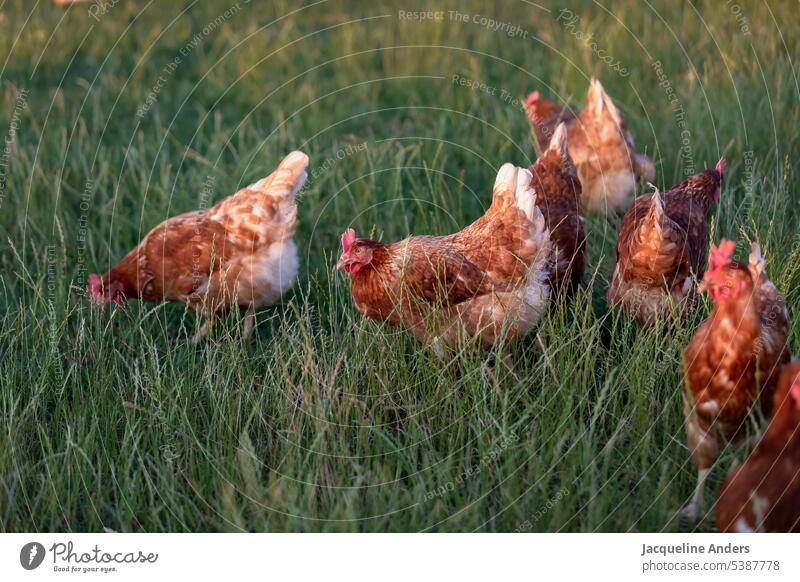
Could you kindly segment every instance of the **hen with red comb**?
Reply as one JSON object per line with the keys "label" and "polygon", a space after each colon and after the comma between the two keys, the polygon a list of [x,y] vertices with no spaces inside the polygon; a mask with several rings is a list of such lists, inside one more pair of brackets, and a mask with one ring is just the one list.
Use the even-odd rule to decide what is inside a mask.
{"label": "hen with red comb", "polygon": [[538,91],[531,93],[526,100],[526,108],[540,153],[546,150],[559,123],[565,123],[569,134],[569,153],[576,167],[582,187],[581,199],[584,210],[603,214],[623,211],[631,204],[637,181],[654,179],[655,172],[652,160],[636,150],[633,137],[627,126],[624,116],[605,91],[599,80],[593,78],[590,83],[584,109],[578,112],[541,97]]}
{"label": "hen with red comb", "polygon": [[148,301],[179,301],[203,314],[207,320],[193,340],[195,344],[207,333],[216,315],[228,309],[238,307],[246,310],[245,337],[252,331],[256,309],[276,302],[295,282],[298,269],[297,250],[293,238],[297,223],[295,195],[305,180],[308,157],[297,150],[285,157],[272,174],[226,198],[213,207],[169,218],[149,232],[140,243],[104,274],[88,276],[88,293],[95,303],[120,302],[130,298]]}
{"label": "hen with red comb", "polygon": [[392,244],[357,238],[352,228],[341,236],[342,252],[336,266],[349,274],[352,284],[352,296],[359,311],[368,318],[404,328],[423,341],[430,340],[437,355],[444,356],[442,343],[452,345],[464,337],[474,338],[483,347],[491,347],[502,334],[509,339],[519,338],[533,330],[548,301],[550,290],[547,280],[551,256],[548,229],[532,188],[530,172],[505,164],[498,173],[491,206],[482,217],[458,233],[444,236],[413,236]]}
{"label": "hen with red comb", "polygon": [[684,405],[685,425],[691,459],[698,472],[698,479],[692,499],[683,512],[685,516],[696,521],[701,507],[704,482],[717,456],[720,435],[730,440],[739,436],[752,410],[758,405],[768,411],[780,369],[790,359],[787,344],[789,322],[784,300],[766,274],[760,248],[754,243],[748,265],[732,259],[735,243],[724,240],[712,249],[702,287],[713,299],[713,308],[709,317],[697,330],[684,352]]}
{"label": "hen with red comb", "polygon": [[622,219],[616,247],[616,262],[608,292],[609,304],[624,310],[641,323],[651,325],[660,320],[686,317],[696,307],[696,281],[704,272],[708,246],[707,215],[713,203],[718,199],[723,176],[718,170],[706,170],[676,184],[664,193],[653,186],[654,193],[638,197]]}

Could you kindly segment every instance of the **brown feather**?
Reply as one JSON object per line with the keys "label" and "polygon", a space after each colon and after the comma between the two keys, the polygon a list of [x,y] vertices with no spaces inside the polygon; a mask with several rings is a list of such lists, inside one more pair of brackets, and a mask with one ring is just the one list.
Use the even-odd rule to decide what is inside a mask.
{"label": "brown feather", "polygon": [[800,428],[800,402],[790,393],[800,371],[800,362],[784,366],[774,398],[773,414],[762,438],[746,460],[733,470],[722,485],[716,506],[716,528],[722,532],[751,531],[784,532],[800,532]]}
{"label": "brown feather", "polygon": [[[760,293],[747,269],[734,261],[729,267],[727,284],[732,288],[742,288],[737,297],[716,300],[711,315],[698,329],[684,352],[684,376],[687,399],[687,426],[693,463],[700,469],[707,468],[713,464],[717,453],[717,432],[729,439],[736,437],[757,400],[768,412],[778,374],[790,357],[787,346],[788,324],[781,328],[768,328],[764,325],[769,307],[762,302]],[[712,436],[708,438],[699,438],[700,433],[693,435],[693,426]]]}
{"label": "brown feather", "polygon": [[549,232],[554,254],[549,278],[552,289],[563,289],[569,294],[575,291],[582,281],[585,271],[586,240],[580,203],[581,187],[574,165],[568,153],[563,151],[560,143],[552,143],[549,147],[530,169],[532,176],[532,186],[536,192],[538,205],[542,212]]}
{"label": "brown feather", "polygon": [[622,211],[629,206],[637,180],[653,180],[655,172],[652,161],[635,149],[633,137],[622,114],[605,92],[600,82],[593,78],[587,93],[586,105],[580,112],[560,107],[555,103],[539,97],[537,92],[530,96],[526,103],[529,118],[532,124],[539,151],[545,151],[558,124],[564,121],[570,136],[569,152],[576,167],[582,186],[581,196],[584,209],[595,212]]}
{"label": "brown feather", "polygon": [[686,314],[696,305],[695,282],[704,272],[708,246],[706,216],[723,177],[715,170],[708,170],[681,182],[659,195],[662,203],[661,209],[656,208],[653,194],[642,196],[636,199],[623,218],[620,228],[616,248],[616,263],[608,294],[609,302],[615,306],[621,306],[642,323],[651,324],[667,315],[675,306]]}
{"label": "brown feather", "polygon": [[[540,263],[544,269],[549,248],[546,230],[541,213],[532,221],[516,199],[515,192],[499,186],[495,191],[492,204],[485,214],[460,232],[444,236],[414,236],[395,243],[384,243],[363,239],[348,243],[347,253],[367,252],[371,254],[370,262],[352,273],[352,294],[358,310],[367,317],[405,328],[422,340],[432,330],[451,344],[462,327],[471,336],[479,336],[484,346],[492,345],[501,327],[512,318],[524,322],[513,329],[521,334],[535,323],[535,306],[521,306],[525,288],[540,284],[542,293],[546,298],[547,290],[543,283],[531,281],[532,273]],[[532,195],[528,212],[535,212]]]}
{"label": "brown feather", "polygon": [[236,304],[245,307],[258,307],[272,303],[293,283],[296,276],[296,249],[291,239],[296,228],[296,208],[294,194],[304,180],[308,159],[306,155],[296,151],[286,157],[271,175],[243,189],[209,209],[191,212],[167,219],[147,234],[139,245],[101,277],[106,289],[115,283],[123,286],[125,297],[151,301],[180,301],[195,308],[202,308],[209,314]]}

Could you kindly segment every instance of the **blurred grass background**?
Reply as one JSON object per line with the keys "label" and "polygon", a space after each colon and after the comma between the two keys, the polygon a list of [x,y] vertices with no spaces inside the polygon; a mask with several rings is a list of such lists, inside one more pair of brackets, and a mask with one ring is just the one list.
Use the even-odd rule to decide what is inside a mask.
{"label": "blurred grass background", "polygon": [[[496,171],[506,161],[525,166],[536,159],[527,121],[518,101],[533,89],[562,102],[581,106],[591,75],[597,76],[626,115],[639,148],[655,159],[660,188],[713,164],[724,153],[730,167],[720,204],[712,210],[713,237],[736,237],[742,257],[751,238],[765,246],[769,271],[796,315],[800,262],[798,234],[798,23],[796,2],[470,2],[194,2],[99,2],[64,7],[13,0],[0,3],[0,131],[5,137],[0,160],[0,523],[2,531],[678,531],[688,528],[676,516],[695,483],[681,424],[680,353],[704,312],[686,329],[647,331],[607,311],[605,296],[619,219],[588,218],[590,270],[583,294],[544,317],[538,337],[513,347],[512,370],[490,364],[494,355],[468,349],[444,365],[410,337],[362,319],[353,307],[347,280],[331,272],[341,232],[349,226],[386,241],[421,233],[445,234],[460,229],[487,208]],[[261,312],[255,341],[241,341],[239,316],[228,316],[212,341],[196,349],[186,344],[198,321],[180,305],[137,304],[97,312],[76,291],[89,272],[103,272],[166,216],[205,207],[266,174],[292,148],[311,155],[310,179],[299,198],[301,278],[282,304]],[[726,473],[748,450],[726,448],[712,475],[708,502]],[[429,21],[406,17],[419,10],[441,13]],[[462,77],[491,89],[473,90],[457,82]],[[713,529],[710,513],[697,529]]]}

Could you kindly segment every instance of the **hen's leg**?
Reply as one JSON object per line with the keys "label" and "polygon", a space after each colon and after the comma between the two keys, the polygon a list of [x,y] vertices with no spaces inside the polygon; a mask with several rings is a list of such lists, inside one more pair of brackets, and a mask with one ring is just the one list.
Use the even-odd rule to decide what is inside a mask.
{"label": "hen's leg", "polygon": [[691,501],[681,512],[681,516],[696,524],[698,520],[702,506],[702,500],[705,481],[717,456],[718,448],[716,431],[713,425],[708,426],[698,418],[696,409],[689,403],[688,399],[684,393],[684,413],[688,444],[693,465],[698,469],[698,475],[696,485]]}
{"label": "hen's leg", "polygon": [[245,315],[244,322],[244,326],[243,337],[245,340],[249,339],[252,333],[254,327],[255,321],[255,307],[251,304],[247,309]]}
{"label": "hen's leg", "polygon": [[694,493],[691,500],[681,511],[680,516],[694,524],[698,522],[700,513],[702,506],[702,500],[705,481],[711,469],[698,469],[698,475]]}
{"label": "hen's leg", "polygon": [[190,340],[190,345],[197,345],[204,339],[208,336],[213,326],[214,318],[209,316],[194,336]]}
{"label": "hen's leg", "polygon": [[443,339],[439,336],[435,336],[432,341],[431,345],[433,352],[437,358],[441,361],[445,361],[446,357],[446,352]]}

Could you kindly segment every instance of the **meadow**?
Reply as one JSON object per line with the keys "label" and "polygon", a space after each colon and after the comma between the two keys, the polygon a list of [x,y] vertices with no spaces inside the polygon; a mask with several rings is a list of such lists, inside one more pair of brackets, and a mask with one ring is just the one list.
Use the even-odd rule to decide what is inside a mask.
{"label": "meadow", "polygon": [[[703,519],[695,528],[677,515],[691,494],[695,479],[681,422],[681,351],[710,308],[706,299],[689,326],[648,330],[608,309],[605,293],[613,267],[618,217],[587,217],[589,271],[579,296],[545,315],[538,333],[511,347],[510,366],[498,365],[498,355],[467,345],[446,362],[402,332],[365,320],[355,311],[345,274],[333,270],[344,229],[388,241],[414,234],[455,232],[487,208],[496,171],[505,161],[526,167],[536,156],[528,122],[519,101],[531,90],[578,107],[594,74],[625,113],[639,149],[656,161],[656,185],[667,186],[726,157],[729,169],[719,204],[711,212],[711,236],[736,238],[743,258],[752,239],[764,247],[769,274],[786,296],[793,322],[790,346],[800,353],[800,238],[797,234],[800,130],[797,4],[789,1],[556,3],[451,1],[420,2],[288,1],[97,2],[64,8],[46,2],[0,1],[0,324],[0,531],[52,531],[712,531],[715,490],[748,448],[725,447],[710,478]],[[207,206],[270,172],[283,155],[296,148],[310,154],[309,178],[299,197],[300,279],[279,305],[259,312],[256,334],[246,342],[239,313],[224,318],[210,340],[194,348],[187,340],[202,323],[182,306],[137,303],[95,310],[82,293],[88,273],[105,271],[166,216]]]}

